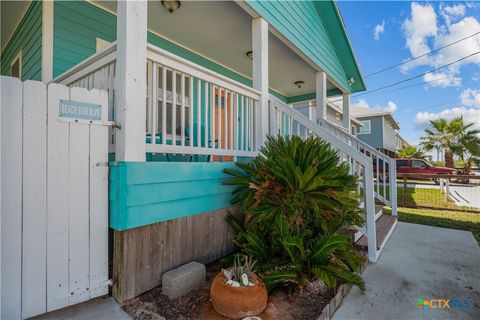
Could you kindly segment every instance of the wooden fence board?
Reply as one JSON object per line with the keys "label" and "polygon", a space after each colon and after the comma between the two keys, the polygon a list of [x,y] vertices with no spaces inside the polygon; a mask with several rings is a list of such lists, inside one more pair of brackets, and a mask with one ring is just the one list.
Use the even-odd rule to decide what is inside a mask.
{"label": "wooden fence board", "polygon": [[22,84],[18,79],[1,77],[1,122],[1,137],[2,141],[1,164],[1,196],[2,200],[1,207],[1,278],[2,313],[0,319],[15,319],[21,317],[21,282],[22,222],[22,108]]}
{"label": "wooden fence board", "polygon": [[[108,202],[104,200],[108,198],[108,165],[108,127],[92,125],[90,128],[90,180],[89,190],[90,204],[90,221],[89,225],[90,243],[90,298],[94,298],[103,295],[108,294],[108,286],[106,282],[108,279],[108,255],[104,253],[108,252],[108,213]],[[102,107],[102,119],[108,120],[108,94],[104,91],[96,90],[92,90],[89,94],[88,100],[93,103],[99,103]]]}
{"label": "wooden fence board", "polygon": [[23,104],[23,227],[22,296],[22,317],[27,318],[46,312],[46,254],[47,250],[46,243],[46,217],[47,213],[46,194],[47,180],[46,173],[47,146],[46,135],[47,131],[46,114],[46,87],[43,83],[36,81],[25,81],[24,85]]}
{"label": "wooden fence board", "polygon": [[[88,290],[90,281],[89,276],[89,184],[88,180],[89,172],[89,125],[70,123],[69,146],[69,157],[68,194],[69,208],[68,212],[69,230],[69,276],[70,304],[79,303],[89,299],[89,294]],[[88,95],[88,90],[81,88],[72,88],[70,92],[70,99],[76,101],[84,100]]]}
{"label": "wooden fence board", "polygon": [[69,224],[68,218],[69,202],[68,192],[69,188],[68,182],[69,172],[69,124],[65,122],[58,122],[58,103],[59,99],[64,99],[68,100],[70,98],[69,89],[63,85],[53,84],[48,85],[48,120],[47,139],[48,143],[47,158],[47,231],[47,311],[55,310],[69,305],[70,298],[69,283],[69,234],[68,230]]}

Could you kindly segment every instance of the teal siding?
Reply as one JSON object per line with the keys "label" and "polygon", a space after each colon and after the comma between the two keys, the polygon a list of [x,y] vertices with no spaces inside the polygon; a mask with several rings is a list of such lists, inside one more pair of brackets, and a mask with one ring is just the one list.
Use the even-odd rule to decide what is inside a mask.
{"label": "teal siding", "polygon": [[322,19],[313,1],[265,1],[245,0],[249,5],[262,16],[277,30],[282,34],[298,48],[347,90],[351,89],[347,82],[347,77],[343,68],[342,64]]}
{"label": "teal siding", "polygon": [[371,134],[357,134],[357,138],[365,142],[371,146],[375,148],[383,148],[383,122],[382,115],[378,117],[374,117],[356,118],[360,121],[364,121],[369,120],[371,121]]}
{"label": "teal siding", "polygon": [[42,40],[42,4],[38,1],[33,1],[18,26],[1,55],[1,75],[10,75],[10,66],[14,59],[21,50],[22,52],[22,80],[41,80],[41,62]]}
{"label": "teal siding", "polygon": [[56,77],[90,56],[96,52],[96,38],[98,37],[110,42],[115,41],[116,35],[116,17],[113,15],[87,2],[79,1],[54,1],[54,46],[53,55],[54,65],[53,76]]}
{"label": "teal siding", "polygon": [[111,165],[110,172],[110,190],[109,194],[110,208],[110,227],[119,231],[150,224],[215,210],[231,206],[230,201],[233,187],[222,184],[227,176],[223,171],[224,168],[232,168],[234,163],[208,163],[154,162],[118,162]]}
{"label": "teal siding", "polygon": [[[116,16],[96,6],[84,1],[55,1],[54,13],[55,17],[54,26],[54,78],[95,53],[96,51],[96,37],[112,42],[116,40]],[[227,77],[248,86],[252,87],[252,80],[221,65],[213,61],[152,33],[148,31],[147,41],[152,44]],[[270,92],[285,102],[287,98],[279,93],[271,89]]]}

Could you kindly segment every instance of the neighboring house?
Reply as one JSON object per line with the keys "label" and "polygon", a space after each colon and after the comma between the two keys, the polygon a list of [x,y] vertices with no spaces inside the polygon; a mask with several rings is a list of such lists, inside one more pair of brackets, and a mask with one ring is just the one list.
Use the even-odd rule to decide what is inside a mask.
{"label": "neighboring house", "polygon": [[398,133],[396,134],[397,144],[397,150],[400,150],[405,148],[410,147],[410,145],[407,140],[406,140]]}
{"label": "neighboring house", "polygon": [[[340,128],[346,129],[343,126],[344,123],[342,107],[332,102],[327,102],[327,110],[325,119]],[[291,105],[302,114],[310,119],[316,119],[316,100],[311,100],[309,101],[296,102]],[[357,119],[353,117],[350,117],[351,126],[350,131],[352,134],[356,135],[358,129],[361,125],[361,122]]]}
{"label": "neighboring house", "polygon": [[[363,175],[362,188],[371,190],[360,195],[367,219],[369,261],[375,261],[387,238],[376,243],[374,196],[396,214],[396,188],[390,186],[388,195],[374,190],[372,164],[364,152],[377,152],[337,127],[351,128],[366,120],[351,112],[349,98],[352,93],[365,90],[365,85],[335,1],[246,1],[43,1],[2,1],[1,74],[76,87],[103,89],[108,92],[110,136],[110,164],[109,225],[113,243],[113,296],[120,301],[130,299],[159,285],[164,272],[192,260],[208,263],[232,251],[232,235],[224,220],[228,212],[240,212],[230,204],[232,188],[223,184],[225,168],[231,168],[234,160],[246,160],[257,155],[268,134],[315,135],[327,141],[350,166],[353,174]],[[389,113],[367,117],[371,124],[359,130],[359,137],[366,137],[366,129],[378,130],[379,148],[391,150],[389,136],[398,126]],[[336,125],[329,130],[300,115],[290,104],[313,100],[320,101],[316,108],[317,122],[322,114]],[[341,108],[326,104],[329,97],[341,97]],[[391,169],[389,178],[380,182],[397,186]],[[45,311],[45,303],[41,301],[37,314]],[[385,163],[391,160],[378,153]]]}
{"label": "neighboring house", "polygon": [[361,122],[362,126],[357,129],[357,137],[371,146],[389,156],[394,157],[398,145],[397,138],[397,132],[400,128],[398,124],[391,113],[382,110],[357,107],[350,110],[352,116],[359,120]]}

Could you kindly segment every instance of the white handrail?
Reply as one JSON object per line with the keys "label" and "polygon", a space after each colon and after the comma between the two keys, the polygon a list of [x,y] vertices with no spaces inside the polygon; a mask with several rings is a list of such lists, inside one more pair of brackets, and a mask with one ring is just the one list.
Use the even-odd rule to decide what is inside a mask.
{"label": "white handrail", "polygon": [[[374,192],[373,179],[373,165],[371,159],[357,149],[353,147],[347,142],[337,137],[331,133],[325,128],[318,125],[293,108],[287,105],[270,94],[269,106],[270,118],[269,116],[270,134],[275,135],[282,132],[284,114],[287,118],[288,124],[287,134],[294,135],[293,121],[297,122],[297,129],[296,134],[301,136],[301,130],[298,125],[303,125],[305,135],[311,133],[327,142],[341,154],[345,154],[349,165],[353,160],[353,166],[356,170],[357,165],[363,167],[363,172],[356,172],[361,176],[363,173],[363,178],[358,181],[363,184],[364,207],[366,218],[366,224],[368,244],[368,257],[371,262],[375,262],[378,256],[376,240]],[[278,113],[280,113],[280,126],[279,123],[279,117]]]}
{"label": "white handrail", "polygon": [[116,60],[116,42],[113,42],[112,44],[84,60],[63,73],[50,81],[49,83],[60,83],[68,85],[78,80],[112,62]]}

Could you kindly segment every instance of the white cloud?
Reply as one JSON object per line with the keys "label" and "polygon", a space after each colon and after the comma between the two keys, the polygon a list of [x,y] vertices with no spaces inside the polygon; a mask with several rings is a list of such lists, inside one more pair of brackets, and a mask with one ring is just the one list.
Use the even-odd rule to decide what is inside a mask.
{"label": "white cloud", "polygon": [[475,107],[479,107],[480,109],[480,90],[476,90],[470,88],[463,90],[460,95],[460,98],[463,105],[468,106]]}
{"label": "white cloud", "polygon": [[465,5],[461,4],[456,4],[451,6],[447,5],[440,4],[440,10],[441,14],[447,25],[451,24],[451,22],[460,18],[464,16],[466,10]]}
{"label": "white cloud", "polygon": [[427,44],[427,38],[436,36],[438,28],[437,25],[437,16],[433,7],[431,4],[422,5],[414,2],[411,5],[411,17],[406,19],[403,24],[403,28],[405,33],[407,46],[410,50],[412,56],[419,56],[431,50]]}
{"label": "white cloud", "polygon": [[459,116],[463,116],[465,123],[475,123],[474,127],[479,128],[480,130],[480,109],[460,107],[456,107],[454,108],[446,109],[438,113],[422,112],[417,113],[414,120],[414,124],[417,129],[424,129],[430,126],[430,121],[435,121],[441,118],[448,120],[452,120],[454,118]]}
{"label": "white cloud", "polygon": [[378,41],[380,40],[380,35],[384,33],[385,29],[385,20],[382,20],[382,23],[375,26],[374,31],[374,39]]}
{"label": "white cloud", "polygon": [[388,101],[386,106],[375,106],[373,107],[369,105],[367,101],[363,99],[359,99],[357,102],[357,103],[352,104],[352,107],[358,107],[370,109],[375,109],[393,113],[394,112],[397,110],[397,105],[392,101]]}
{"label": "white cloud", "polygon": [[[404,21],[402,25],[406,41],[406,46],[410,51],[412,57],[416,57],[436,49],[443,47],[473,34],[480,29],[480,22],[478,16],[468,16],[468,5],[460,4],[451,6],[440,4],[438,10],[438,15],[432,3],[423,5],[415,2],[411,4],[411,16]],[[403,72],[407,72],[419,66],[428,66],[433,68],[437,68],[456,61],[470,54],[480,51],[480,36],[474,36],[442,49],[434,54],[426,56],[403,65],[401,69]],[[424,80],[427,81],[447,77],[444,81],[436,81],[428,85],[437,86],[458,86],[462,83],[459,76],[461,67],[471,63],[480,65],[480,56],[478,54],[445,68],[433,75],[432,74],[424,76]]]}
{"label": "white cloud", "polygon": [[461,85],[461,78],[454,75],[456,74],[448,71],[447,72],[443,72],[429,73],[424,75],[423,78],[425,82],[429,82],[429,85],[435,87],[457,87]]}

